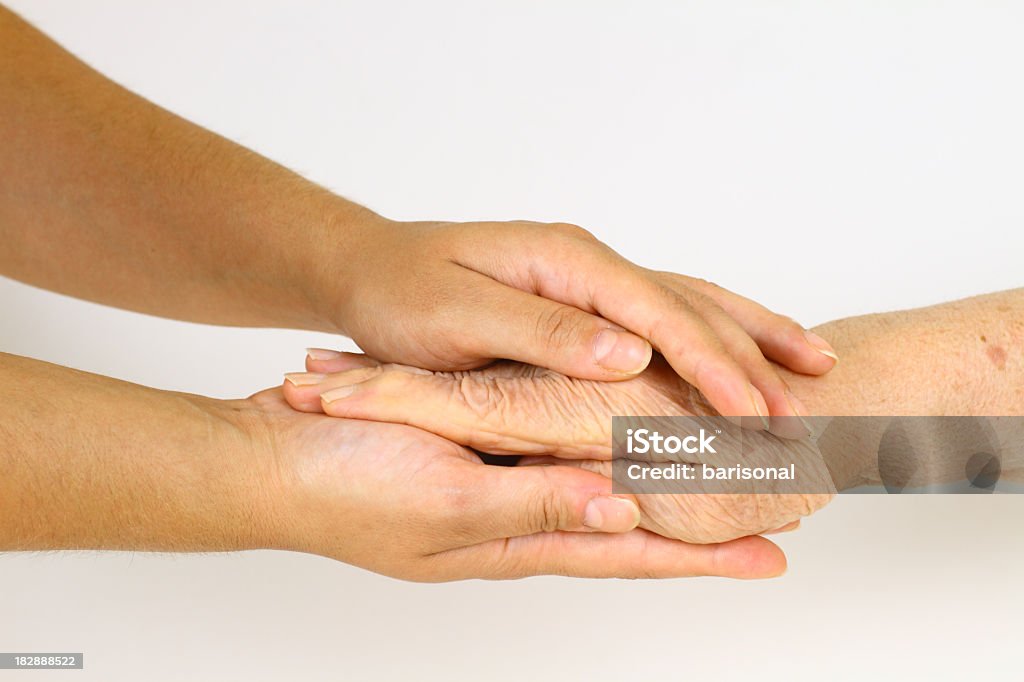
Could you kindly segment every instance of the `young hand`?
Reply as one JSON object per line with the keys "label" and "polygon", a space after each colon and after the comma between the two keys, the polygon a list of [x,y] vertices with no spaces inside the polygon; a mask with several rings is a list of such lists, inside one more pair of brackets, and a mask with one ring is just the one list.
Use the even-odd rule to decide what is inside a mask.
{"label": "young hand", "polygon": [[[702,415],[711,413],[694,389],[683,382],[658,355],[646,372],[633,379],[615,383],[578,380],[547,370],[517,363],[500,363],[481,370],[452,373],[435,373],[399,365],[384,365],[358,354],[339,354],[332,360],[307,359],[308,373],[287,375],[283,395],[295,409],[355,419],[367,419],[408,424],[431,431],[484,452],[535,455],[522,463],[575,466],[607,476],[611,475],[611,418],[615,415]],[[641,527],[667,537],[693,542],[717,542],[782,528],[823,507],[831,498],[830,494],[660,494],[635,496],[642,512]],[[789,460],[797,456],[810,465],[821,462],[818,453],[801,450],[810,446],[806,442],[777,440],[766,436],[763,455],[766,460]],[[784,422],[789,428],[800,425],[798,419]]]}
{"label": "young hand", "polygon": [[649,271],[630,263],[581,228],[571,225],[522,222],[492,223],[398,223],[381,219],[370,228],[354,231],[359,241],[339,235],[348,258],[342,268],[328,252],[320,298],[341,329],[369,354],[382,360],[438,370],[470,370],[502,357],[548,368],[572,377],[607,381],[634,378],[646,368],[653,348],[662,354],[678,375],[701,391],[722,415],[756,417],[748,423],[760,429],[769,416],[794,416],[805,412],[769,360],[801,373],[822,374],[833,368],[836,356],[827,342],[787,318],[710,283],[680,275]]}
{"label": "young hand", "polygon": [[778,547],[763,538],[747,538],[718,545],[691,545],[636,528],[640,514],[632,497],[611,495],[611,482],[603,476],[572,467],[506,467],[483,464],[473,452],[429,433],[408,426],[342,419],[296,412],[287,406],[279,389],[266,391],[250,398],[242,412],[255,412],[242,423],[255,424],[256,448],[269,447],[280,471],[272,546],[324,555],[387,575],[417,581],[442,581],[473,578],[504,579],[545,573],[587,577],[675,577],[713,575],[741,578],[771,577],[784,571],[785,559]]}

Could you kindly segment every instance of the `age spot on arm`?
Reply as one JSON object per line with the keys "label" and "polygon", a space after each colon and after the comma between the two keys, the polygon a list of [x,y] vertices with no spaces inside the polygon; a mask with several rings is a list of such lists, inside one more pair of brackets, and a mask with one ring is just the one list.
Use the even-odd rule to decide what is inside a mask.
{"label": "age spot on arm", "polygon": [[[991,345],[986,345],[986,354],[991,362],[994,364],[997,369],[1002,370],[1005,368],[1007,357],[1007,351],[1001,346],[993,344]],[[980,338],[982,342],[987,342],[986,336],[981,336]]]}

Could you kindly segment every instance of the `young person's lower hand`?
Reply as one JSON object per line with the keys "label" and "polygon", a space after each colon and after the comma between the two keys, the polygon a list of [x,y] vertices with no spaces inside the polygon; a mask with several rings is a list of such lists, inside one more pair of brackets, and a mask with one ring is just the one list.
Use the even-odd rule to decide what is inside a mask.
{"label": "young person's lower hand", "polygon": [[[714,413],[694,389],[679,378],[659,355],[645,372],[633,379],[616,383],[579,380],[542,368],[510,362],[499,363],[480,370],[451,373],[432,372],[395,364],[381,364],[365,355],[339,354],[332,360],[307,359],[309,373],[289,374],[283,388],[286,400],[298,410],[353,419],[364,419],[414,425],[488,453],[533,455],[521,463],[572,466],[611,477],[612,416],[617,415],[706,415]],[[666,537],[693,542],[719,542],[766,532],[791,524],[821,508],[831,499],[831,494],[659,494],[635,496],[642,512],[640,526]],[[820,490],[829,490],[827,471],[820,466],[820,456],[807,440],[779,440],[765,435],[760,457],[767,461],[805,461],[805,475],[817,472],[823,476]],[[778,420],[788,429],[804,428],[799,419]]]}
{"label": "young person's lower hand", "polygon": [[674,577],[713,575],[740,578],[772,577],[785,569],[785,558],[776,546],[763,538],[747,538],[718,545],[691,545],[636,528],[640,514],[633,498],[611,495],[611,481],[599,474],[568,466],[510,467],[486,465],[472,451],[419,429],[402,425],[343,419],[296,412],[286,404],[279,388],[252,396],[232,417],[254,436],[254,449],[268,451],[278,470],[270,547],[316,553],[395,577],[419,581],[442,581],[472,578],[505,579],[546,573],[586,577]]}
{"label": "young person's lower hand", "polygon": [[712,547],[692,547],[636,529],[639,515],[634,499],[611,495],[611,482],[595,473],[559,466],[530,470],[485,465],[471,451],[413,427],[300,413],[287,406],[278,388],[241,400],[217,400],[197,395],[158,390],[0,352],[0,465],[0,551],[101,550],[198,552],[280,549],[315,553],[400,578],[437,581],[465,578],[503,578],[544,573],[625,577],[715,574],[739,577],[769,577],[782,571],[786,561],[777,547],[761,539]]}

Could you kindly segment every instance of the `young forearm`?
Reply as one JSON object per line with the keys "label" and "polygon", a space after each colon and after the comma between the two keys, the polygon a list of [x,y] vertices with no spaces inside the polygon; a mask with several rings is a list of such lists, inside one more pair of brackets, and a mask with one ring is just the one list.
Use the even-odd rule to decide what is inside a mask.
{"label": "young forearm", "polygon": [[116,306],[181,319],[239,325],[301,327],[336,331],[335,321],[319,309],[323,295],[312,284],[328,275],[323,255],[329,245],[336,286],[342,286],[339,270],[348,247],[355,252],[358,228],[378,219],[372,212],[344,200],[264,158],[147,102],[97,73],[0,6],[0,210],[0,273],[38,286]]}
{"label": "young forearm", "polygon": [[109,549],[219,551],[263,546],[270,502],[267,482],[273,480],[272,466],[250,446],[247,434],[232,420],[230,403],[147,388],[0,353],[0,494],[0,550]]}

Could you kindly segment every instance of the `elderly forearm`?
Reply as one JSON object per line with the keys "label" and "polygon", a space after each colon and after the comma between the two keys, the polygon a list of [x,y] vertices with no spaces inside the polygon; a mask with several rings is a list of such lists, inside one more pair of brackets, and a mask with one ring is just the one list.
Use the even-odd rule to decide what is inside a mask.
{"label": "elderly forearm", "polygon": [[[840,490],[863,484],[891,484],[882,469],[899,478],[908,477],[903,483],[923,486],[955,482],[970,476],[966,459],[976,452],[998,453],[1003,477],[1019,478],[1024,472],[1018,420],[987,420],[983,428],[968,420],[915,420],[903,423],[901,439],[912,438],[920,447],[882,452],[882,440],[893,422],[884,417],[995,416],[1024,415],[1024,290],[1012,290],[915,310],[865,316],[828,323],[819,328],[840,352],[844,360],[827,376],[813,379],[792,375],[788,379],[814,415],[879,417],[871,420],[842,420],[831,422],[818,443]],[[965,437],[975,449],[964,448]],[[992,435],[974,443],[986,431]]]}
{"label": "elderly forearm", "polygon": [[816,330],[831,341],[843,359],[831,373],[822,377],[808,377],[786,372],[786,378],[813,414],[832,416],[1024,415],[1024,288],[913,310],[871,315],[829,322]]}
{"label": "elderly forearm", "polygon": [[265,482],[272,479],[269,466],[249,445],[246,434],[233,423],[230,403],[150,389],[0,353],[0,490],[0,550],[109,549],[214,551],[261,547],[269,503]]}
{"label": "elderly forearm", "polygon": [[268,160],[172,114],[131,93],[97,73],[10,12],[0,7],[0,243],[0,273],[44,288],[121,307],[180,319],[240,325],[335,329],[312,283],[330,276],[339,283],[338,258],[329,274],[321,257],[329,240],[333,254],[355,246],[357,227],[377,220],[372,212],[345,201]]}

